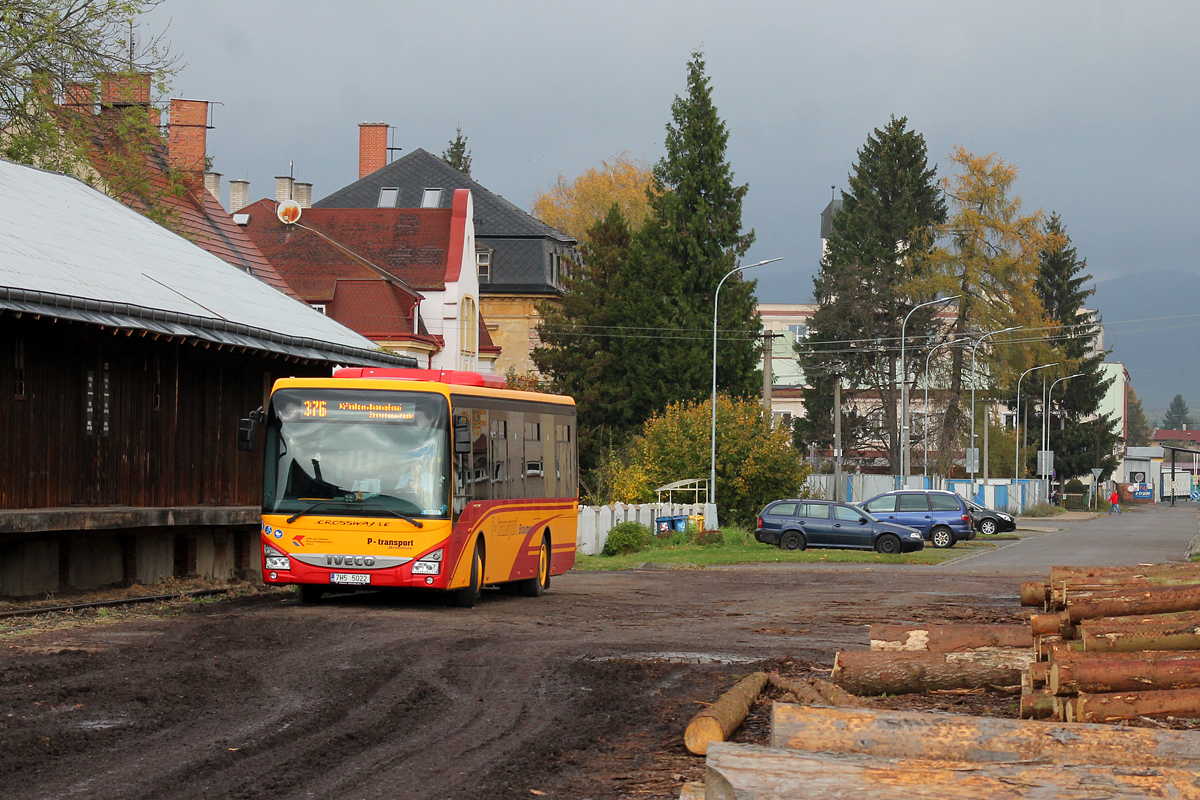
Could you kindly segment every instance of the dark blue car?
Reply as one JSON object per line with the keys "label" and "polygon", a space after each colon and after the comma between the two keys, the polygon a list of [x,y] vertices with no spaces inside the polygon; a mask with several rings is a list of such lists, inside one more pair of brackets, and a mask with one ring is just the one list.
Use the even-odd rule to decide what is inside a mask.
{"label": "dark blue car", "polygon": [[763,509],[758,518],[755,536],[757,541],[778,546],[786,550],[803,550],[809,547],[822,547],[875,550],[880,553],[891,554],[921,550],[925,544],[920,532],[911,528],[882,521],[855,505],[824,500],[788,499],[771,503]]}
{"label": "dark blue car", "polygon": [[897,490],[878,495],[863,503],[863,507],[881,520],[918,529],[924,538],[938,548],[952,547],[957,541],[973,539],[975,535],[975,529],[970,510],[965,501],[953,492],[937,490]]}

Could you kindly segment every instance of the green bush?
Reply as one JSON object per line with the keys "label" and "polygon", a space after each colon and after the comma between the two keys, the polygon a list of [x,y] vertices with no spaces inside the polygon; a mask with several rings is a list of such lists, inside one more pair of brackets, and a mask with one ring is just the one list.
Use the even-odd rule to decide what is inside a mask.
{"label": "green bush", "polygon": [[706,530],[698,533],[695,539],[697,545],[704,546],[708,546],[712,545],[719,546],[725,544],[725,539],[721,530]]}
{"label": "green bush", "polygon": [[621,523],[613,527],[609,532],[601,556],[612,556],[636,553],[647,548],[654,538],[652,531],[642,524],[632,521]]}
{"label": "green bush", "polygon": [[1065,494],[1083,494],[1085,490],[1083,483],[1078,478],[1069,480],[1066,484],[1065,489]]}

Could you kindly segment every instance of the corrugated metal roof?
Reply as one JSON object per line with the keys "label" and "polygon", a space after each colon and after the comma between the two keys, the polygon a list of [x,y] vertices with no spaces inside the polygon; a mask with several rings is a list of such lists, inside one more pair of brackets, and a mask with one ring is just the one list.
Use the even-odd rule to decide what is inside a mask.
{"label": "corrugated metal roof", "polygon": [[373,363],[397,363],[409,360],[376,351],[373,342],[282,293],[74,178],[0,160],[0,296],[4,307],[104,324],[180,335],[316,359]]}

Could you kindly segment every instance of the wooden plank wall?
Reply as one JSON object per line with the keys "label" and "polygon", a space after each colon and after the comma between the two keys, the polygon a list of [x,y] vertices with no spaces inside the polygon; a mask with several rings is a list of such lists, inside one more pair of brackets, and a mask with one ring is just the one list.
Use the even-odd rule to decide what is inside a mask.
{"label": "wooden plank wall", "polygon": [[[329,376],[331,365],[298,363],[260,353],[236,354],[178,340],[170,341],[83,324],[2,312],[0,324],[0,509],[119,505],[157,507],[209,504],[256,505],[261,502],[261,449],[246,454],[235,449],[239,419],[263,403],[265,387],[277,376]],[[87,372],[93,373],[93,432],[87,433]],[[104,417],[103,385],[106,371],[110,395],[107,436],[103,433]]]}

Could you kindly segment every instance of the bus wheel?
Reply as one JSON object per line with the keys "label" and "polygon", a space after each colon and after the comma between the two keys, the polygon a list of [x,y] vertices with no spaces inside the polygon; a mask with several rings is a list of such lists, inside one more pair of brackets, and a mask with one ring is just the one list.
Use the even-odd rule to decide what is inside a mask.
{"label": "bus wheel", "polygon": [[539,553],[536,577],[529,578],[520,582],[520,595],[527,597],[539,597],[544,594],[550,584],[550,546],[549,535],[543,537]]}
{"label": "bus wheel", "polygon": [[323,587],[316,585],[308,585],[302,584],[297,586],[298,590],[299,599],[302,604],[312,604],[318,602],[324,594]]}
{"label": "bus wheel", "polygon": [[473,608],[480,596],[482,585],[482,579],[484,564],[481,544],[477,542],[473,555],[470,582],[468,586],[457,590],[453,593],[453,605],[462,608]]}

